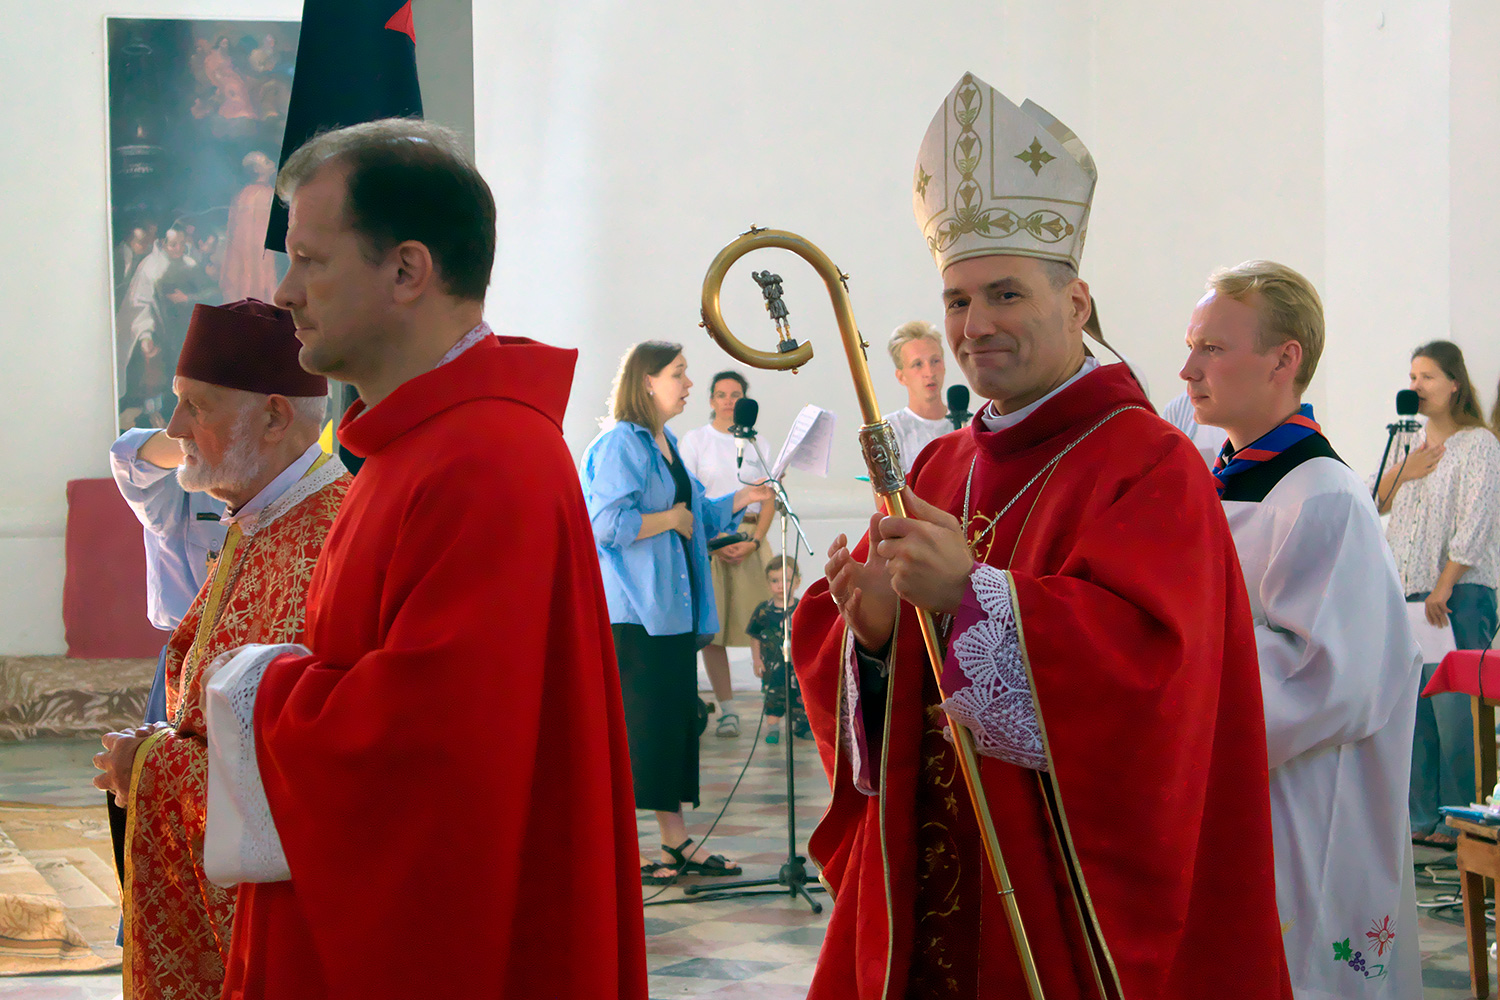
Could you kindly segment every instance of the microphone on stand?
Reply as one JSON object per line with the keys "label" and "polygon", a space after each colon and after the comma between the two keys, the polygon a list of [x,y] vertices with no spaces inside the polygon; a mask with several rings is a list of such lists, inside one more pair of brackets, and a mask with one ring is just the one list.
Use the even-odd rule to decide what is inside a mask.
{"label": "microphone on stand", "polygon": [[958,384],[947,387],[946,398],[948,410],[947,417],[952,424],[955,430],[960,429],[971,420],[973,414],[967,410],[970,400],[970,392],[967,386]]}
{"label": "microphone on stand", "polygon": [[1416,390],[1406,389],[1398,391],[1396,395],[1396,411],[1399,417],[1403,417],[1403,430],[1414,432],[1420,430],[1420,424],[1413,418],[1418,414],[1420,398]]}
{"label": "microphone on stand", "polygon": [[[1379,494],[1379,485],[1385,471],[1398,435],[1414,434],[1420,431],[1421,425],[1415,418],[1419,410],[1420,398],[1416,391],[1408,389],[1398,391],[1396,398],[1397,421],[1387,425],[1388,439],[1381,460],[1372,496],[1379,509],[1390,497],[1381,498]],[[1410,442],[1403,437],[1400,457],[1403,467],[1410,451]]]}
{"label": "microphone on stand", "polygon": [[743,397],[735,402],[732,425],[729,432],[736,438],[736,469],[742,467],[744,450],[747,442],[753,441],[757,436],[754,426],[758,418],[758,404],[754,399]]}

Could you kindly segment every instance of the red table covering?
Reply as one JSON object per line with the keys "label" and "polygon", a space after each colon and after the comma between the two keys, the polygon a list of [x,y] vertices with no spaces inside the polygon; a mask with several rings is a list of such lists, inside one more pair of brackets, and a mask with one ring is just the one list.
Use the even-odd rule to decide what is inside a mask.
{"label": "red table covering", "polygon": [[[1500,700],[1500,650],[1458,650],[1447,654],[1439,664],[1432,678],[1422,692],[1422,697],[1451,692],[1483,697],[1489,700]],[[1481,658],[1483,674],[1481,678]]]}

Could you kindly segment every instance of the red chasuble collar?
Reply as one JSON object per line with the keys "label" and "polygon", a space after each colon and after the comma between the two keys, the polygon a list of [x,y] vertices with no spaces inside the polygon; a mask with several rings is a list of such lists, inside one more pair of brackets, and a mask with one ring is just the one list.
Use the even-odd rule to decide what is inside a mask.
{"label": "red chasuble collar", "polygon": [[445,365],[403,383],[376,406],[369,408],[359,399],[345,412],[337,432],[340,443],[359,458],[368,458],[416,426],[451,407],[479,398],[507,398],[536,410],[561,429],[578,354],[576,350],[552,347],[527,338],[490,336]]}
{"label": "red chasuble collar", "polygon": [[979,413],[973,418],[969,430],[978,447],[995,459],[1013,457],[1037,446],[1050,444],[1056,437],[1083,432],[1087,427],[1079,425],[1093,416],[1101,416],[1121,406],[1143,406],[1155,412],[1127,365],[1118,363],[1099,367],[1044,403],[1018,424],[998,431],[988,431]]}

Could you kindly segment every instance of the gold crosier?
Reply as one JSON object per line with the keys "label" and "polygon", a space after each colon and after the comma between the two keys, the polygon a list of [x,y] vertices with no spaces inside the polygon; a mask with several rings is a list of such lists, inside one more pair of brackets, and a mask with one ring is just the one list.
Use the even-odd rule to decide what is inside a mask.
{"label": "gold crosier", "polygon": [[[766,302],[783,340],[775,352],[751,349],[730,332],[721,314],[721,285],[730,267],[743,256],[757,249],[776,248],[790,251],[807,261],[825,282],[842,337],[864,422],[858,435],[876,494],[884,498],[891,515],[905,517],[906,511],[901,492],[906,484],[894,431],[881,417],[869,370],[865,343],[856,326],[844,275],[823,251],[802,236],[784,231],[752,228],[725,247],[710,264],[702,288],[702,324],[713,339],[729,354],[750,367],[777,370],[798,369],[814,357],[811,343],[796,344],[785,322],[785,307],[780,301],[779,279],[774,297],[768,293]],[[1042,1000],[1043,993],[1012,885],[1004,861],[979,772],[979,763],[970,731],[950,716],[949,721],[963,774],[977,818],[989,866],[1001,900],[1032,1000]],[[915,607],[927,656],[942,695],[942,657],[931,612]],[[764,290],[770,275],[756,274]]]}

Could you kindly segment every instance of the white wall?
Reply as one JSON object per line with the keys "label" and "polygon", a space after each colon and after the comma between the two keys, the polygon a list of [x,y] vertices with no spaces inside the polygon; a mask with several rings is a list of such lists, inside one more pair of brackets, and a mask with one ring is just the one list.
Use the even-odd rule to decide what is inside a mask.
{"label": "white wall", "polygon": [[[1093,152],[1102,172],[1083,269],[1099,300],[1107,334],[1145,370],[1158,404],[1176,394],[1182,327],[1211,267],[1259,255],[1302,268],[1325,292],[1330,342],[1312,397],[1339,450],[1362,472],[1373,467],[1411,346],[1450,333],[1467,349],[1485,400],[1492,403],[1500,343],[1490,330],[1493,275],[1500,273],[1500,211],[1490,174],[1500,155],[1500,10],[1488,0],[1279,0],[1228,6],[1181,0],[1060,0],[1052,4],[963,0],[929,8],[883,2],[719,4],[609,0],[481,0],[474,11],[476,152],[500,202],[501,250],[488,316],[500,328],[579,348],[582,353],[566,429],[575,450],[590,439],[620,353],[648,336],[682,341],[699,379],[729,361],[696,326],[701,277],[713,254],[751,223],[796,230],[822,246],[847,272],[883,404],[894,410],[903,399],[880,348],[890,329],[909,318],[939,319],[937,277],[909,211],[911,163],[931,115],[963,70],[973,70],[1014,98],[1032,97],[1074,128]],[[0,230],[15,249],[0,276],[6,319],[0,330],[0,467],[21,472],[0,480],[0,652],[59,652],[65,480],[105,474],[112,423],[105,190],[104,3],[7,4],[6,93],[0,128],[24,154],[4,158]],[[839,413],[841,443],[830,479],[794,483],[817,548],[869,506],[852,433],[858,421],[850,381],[823,290],[800,263],[769,254],[736,267],[726,286],[726,313],[741,338],[769,346],[772,337],[747,271],[767,265],[784,273],[795,333],[813,342],[818,355],[801,374],[750,373],[771,446],[803,403],[813,400]],[[298,17],[297,0],[157,3],[147,12],[180,16]],[[708,417],[702,382],[679,430]]]}
{"label": "white wall", "polygon": [[1323,278],[1321,11],[1302,0],[1268,0],[1254,5],[1198,3],[1190,0],[1112,0],[1099,6],[1095,129],[1081,135],[1095,156],[1100,176],[1082,271],[1093,287],[1107,338],[1144,369],[1158,407],[1180,392],[1186,322],[1212,269],[1256,257],[1281,260],[1321,285]]}
{"label": "white wall", "polygon": [[[908,208],[915,149],[941,99],[968,68],[1011,91],[1027,82],[1063,118],[1087,116],[1089,30],[1079,4],[1058,4],[1059,13],[1037,14],[1026,3],[962,3],[948,8],[954,30],[935,31],[928,15],[904,4],[770,2],[756,5],[579,3],[563,10],[535,1],[476,5],[478,155],[500,204],[500,256],[489,311],[492,322],[582,350],[566,431],[575,449],[593,437],[619,357],[630,344],[650,337],[683,342],[700,389],[674,427],[682,431],[708,419],[706,376],[732,362],[697,328],[702,274],[719,249],[752,224],[795,230],[821,246],[846,272],[883,404],[894,410],[905,402],[882,348],[889,331],[910,318],[940,319],[937,275]],[[794,333],[813,342],[817,356],[799,375],[748,372],[772,453],[801,405],[812,400],[838,413],[842,441],[851,443],[859,417],[843,352],[821,282],[795,257],[774,251],[742,261],[725,284],[725,315],[741,339],[768,348],[775,340],[748,272],[770,266],[784,275]],[[815,511],[868,500],[868,490],[852,478],[864,471],[855,447],[838,451],[830,481],[803,483],[802,496]]]}

